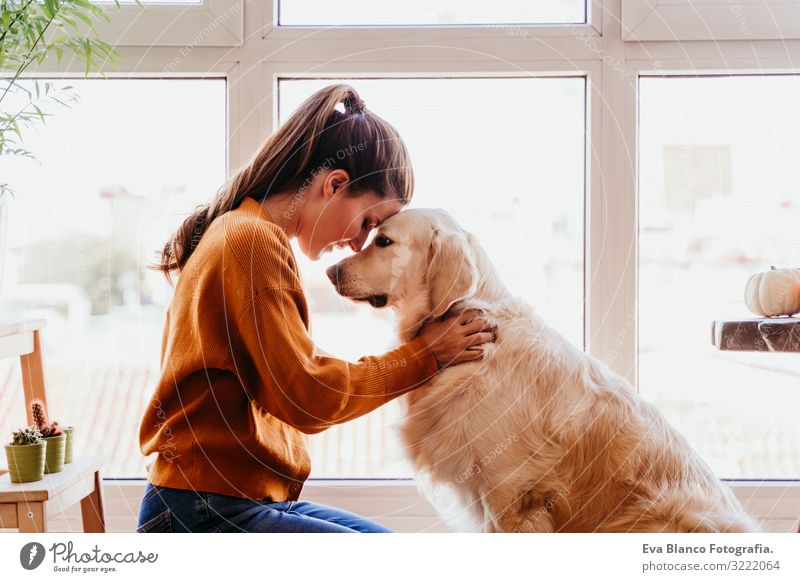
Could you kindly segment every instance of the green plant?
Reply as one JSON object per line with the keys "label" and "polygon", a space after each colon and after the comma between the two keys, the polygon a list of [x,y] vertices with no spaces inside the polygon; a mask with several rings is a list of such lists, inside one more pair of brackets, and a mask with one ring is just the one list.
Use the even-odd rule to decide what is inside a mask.
{"label": "green plant", "polygon": [[[10,479],[11,483],[24,483],[42,480],[46,466],[47,451],[50,447],[48,443],[42,439],[40,431],[34,427],[26,427],[12,433],[12,442],[5,446],[6,458],[8,465]],[[59,442],[55,448],[57,453],[61,443]]]}
{"label": "green plant", "polygon": [[36,427],[40,431],[42,438],[46,438],[54,436],[59,436],[63,434],[62,430],[59,426],[58,422],[50,422],[48,421],[46,409],[43,402],[39,399],[34,399],[31,404],[32,413]]}
{"label": "green plant", "polygon": [[[33,63],[40,64],[50,55],[54,55],[60,64],[65,52],[84,62],[84,76],[94,70],[102,75],[105,64],[117,66],[120,57],[110,44],[96,38],[92,22],[99,18],[109,20],[104,8],[85,0],[0,0],[0,73],[10,72],[12,76],[0,79],[0,155],[34,157],[22,144],[22,131],[46,120],[44,105],[49,102],[67,106],[70,101],[77,101],[77,96],[68,92],[73,88],[69,86],[57,88],[53,83],[34,81],[32,90],[20,81],[22,75]],[[14,193],[7,183],[0,181],[0,197]],[[9,95],[17,97],[15,106],[9,110],[6,99]],[[113,0],[118,8],[119,0]],[[88,26],[88,34],[83,32]]]}
{"label": "green plant", "polygon": [[40,444],[42,441],[42,433],[35,427],[27,427],[13,432],[12,435],[11,445],[19,446]]}

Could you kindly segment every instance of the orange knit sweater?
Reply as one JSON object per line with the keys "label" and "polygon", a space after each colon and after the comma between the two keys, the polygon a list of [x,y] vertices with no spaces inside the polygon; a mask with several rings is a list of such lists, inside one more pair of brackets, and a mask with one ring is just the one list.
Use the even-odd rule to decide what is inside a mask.
{"label": "orange knit sweater", "polygon": [[357,418],[425,382],[437,372],[436,360],[423,340],[417,338],[381,356],[363,357],[355,364],[318,354],[308,334],[308,310],[293,252],[284,231],[273,223],[261,204],[247,196],[239,207],[212,221],[180,274],[168,312],[162,340],[160,378],[140,424],[140,447],[143,455],[158,454],[148,468],[148,480],[157,485],[272,501],[296,500],[311,469],[305,434],[317,433],[333,425]]}

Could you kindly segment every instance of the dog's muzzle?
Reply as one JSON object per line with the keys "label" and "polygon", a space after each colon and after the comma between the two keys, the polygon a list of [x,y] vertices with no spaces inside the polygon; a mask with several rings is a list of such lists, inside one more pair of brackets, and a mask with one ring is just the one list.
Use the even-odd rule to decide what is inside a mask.
{"label": "dog's muzzle", "polygon": [[338,263],[326,269],[326,274],[338,293],[343,296],[355,301],[364,301],[369,303],[372,307],[377,308],[385,307],[388,302],[388,296],[385,294],[379,294],[359,297],[350,295],[343,290],[342,283],[343,272]]}
{"label": "dog's muzzle", "polygon": [[338,283],[340,275],[339,265],[338,263],[331,266],[326,270],[326,274],[331,282],[338,288]]}

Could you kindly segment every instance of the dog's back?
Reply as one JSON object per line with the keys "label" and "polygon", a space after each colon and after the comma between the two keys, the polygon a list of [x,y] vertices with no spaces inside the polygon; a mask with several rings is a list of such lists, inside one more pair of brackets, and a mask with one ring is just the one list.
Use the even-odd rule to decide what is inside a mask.
{"label": "dog's back", "polygon": [[627,382],[594,359],[584,354],[541,320],[522,300],[510,299],[493,305],[466,301],[463,307],[481,307],[498,326],[498,339],[482,362],[448,368],[424,387],[406,396],[408,409],[401,431],[413,463],[435,483],[445,484],[460,496],[464,510],[478,520],[478,528],[490,531],[753,531],[757,529],[728,489],[718,481],[708,467],[654,407],[640,399]]}

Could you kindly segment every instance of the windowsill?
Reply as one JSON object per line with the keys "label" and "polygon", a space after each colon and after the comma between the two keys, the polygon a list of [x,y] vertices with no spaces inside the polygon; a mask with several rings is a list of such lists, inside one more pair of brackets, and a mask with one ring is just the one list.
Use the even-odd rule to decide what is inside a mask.
{"label": "windowsill", "polygon": [[[302,496],[306,500],[334,506],[363,515],[380,522],[399,532],[445,532],[450,531],[438,516],[435,510],[423,497],[413,479],[311,479],[305,485]],[[731,487],[748,512],[761,522],[765,532],[797,532],[800,513],[800,480],[722,480]],[[133,532],[136,526],[139,504],[146,482],[145,478],[114,479],[108,478],[102,480],[107,532]],[[62,515],[56,516],[48,521],[48,532],[82,532],[79,505],[75,505]]]}

